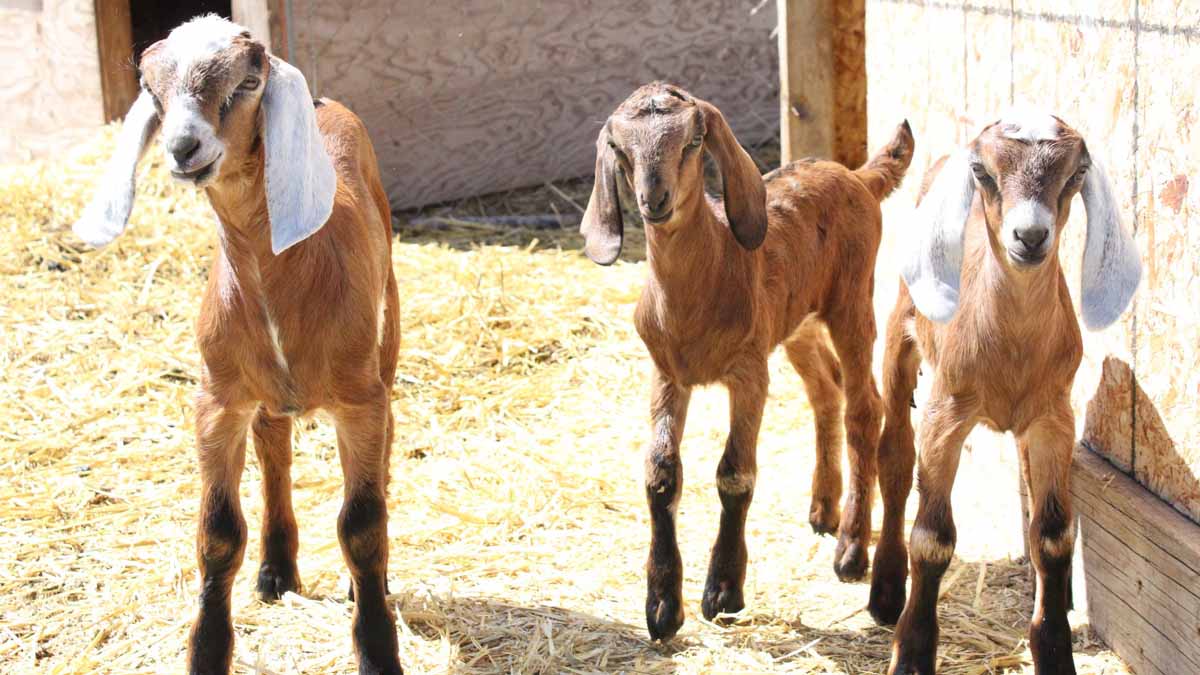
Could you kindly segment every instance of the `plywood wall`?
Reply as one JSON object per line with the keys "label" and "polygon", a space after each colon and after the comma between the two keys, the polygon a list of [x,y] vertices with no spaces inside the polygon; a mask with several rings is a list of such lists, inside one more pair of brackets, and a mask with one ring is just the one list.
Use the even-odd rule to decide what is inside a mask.
{"label": "plywood wall", "polygon": [[[1083,133],[1092,153],[1108,166],[1126,222],[1135,228],[1146,270],[1134,307],[1120,323],[1100,333],[1085,333],[1085,358],[1073,394],[1082,439],[1191,518],[1200,522],[1200,184],[1200,124],[1196,96],[1200,73],[1200,3],[1189,0],[964,0],[867,0],[867,35],[869,139],[873,148],[883,141],[899,118],[909,117],[918,141],[912,180],[884,206],[890,245],[913,205],[919,176],[934,159],[969,141],[1008,104],[1026,102],[1049,108]],[[1065,272],[1077,300],[1080,259],[1086,225],[1082,204],[1076,204],[1062,244]],[[889,308],[895,292],[894,277],[881,272],[881,301]]]}
{"label": "plywood wall", "polygon": [[666,78],[719,105],[743,140],[758,140],[777,133],[779,92],[773,4],[751,13],[758,2],[747,0],[674,0],[667,2],[615,0],[529,0],[446,2],[371,0],[350,3],[293,0],[290,53],[317,93],[344,101],[366,121],[380,158],[386,186],[394,207],[413,206],[591,173],[595,138],[606,116],[639,84]]}
{"label": "plywood wall", "polygon": [[0,2],[0,113],[0,163],[18,162],[60,150],[86,138],[104,122],[92,0],[43,0],[39,2]]}

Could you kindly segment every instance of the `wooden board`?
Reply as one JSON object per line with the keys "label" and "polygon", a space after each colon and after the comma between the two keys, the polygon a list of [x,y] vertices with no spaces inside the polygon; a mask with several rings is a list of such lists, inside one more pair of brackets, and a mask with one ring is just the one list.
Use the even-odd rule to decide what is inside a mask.
{"label": "wooden board", "polygon": [[865,49],[865,6],[863,0],[778,0],[780,84],[781,153],[783,163],[810,156],[831,157],[849,166],[857,167],[867,159],[866,78]]}
{"label": "wooden board", "polygon": [[1080,556],[1076,559],[1075,577],[1083,576],[1089,620],[1095,631],[1141,675],[1200,673],[1200,525],[1196,525],[1082,444],[1076,449],[1072,485],[1074,509],[1079,521]]}
{"label": "wooden board", "polygon": [[349,3],[294,0],[290,16],[293,62],[304,72],[316,94],[341,100],[364,119],[380,159],[385,185],[394,207],[402,208],[591,173],[596,135],[609,113],[638,85],[657,79],[672,81],[721,108],[744,144],[772,137],[778,129],[778,75],[771,8],[751,13],[757,3],[746,0],[679,0],[660,2],[511,0],[503,3],[435,3],[376,0]]}
{"label": "wooden board", "polygon": [[94,0],[100,74],[104,106],[104,118],[106,122],[122,119],[136,98],[138,91],[137,75],[134,65],[130,0]]}

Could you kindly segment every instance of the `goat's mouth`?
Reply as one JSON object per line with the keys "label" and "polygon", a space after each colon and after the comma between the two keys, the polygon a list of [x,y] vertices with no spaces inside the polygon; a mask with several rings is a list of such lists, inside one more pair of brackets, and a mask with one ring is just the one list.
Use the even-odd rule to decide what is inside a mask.
{"label": "goat's mouth", "polygon": [[649,215],[642,211],[641,215],[645,223],[649,225],[661,225],[667,223],[672,218],[674,210],[673,207],[664,213],[659,215]]}
{"label": "goat's mouth", "polygon": [[1027,252],[1019,251],[1009,248],[1007,250],[1009,258],[1018,268],[1032,268],[1037,266],[1044,262],[1047,257],[1046,251],[1032,252]]}
{"label": "goat's mouth", "polygon": [[189,171],[184,171],[172,170],[171,174],[174,178],[200,186],[215,173],[215,169],[222,155],[218,155],[213,160],[202,166]]}

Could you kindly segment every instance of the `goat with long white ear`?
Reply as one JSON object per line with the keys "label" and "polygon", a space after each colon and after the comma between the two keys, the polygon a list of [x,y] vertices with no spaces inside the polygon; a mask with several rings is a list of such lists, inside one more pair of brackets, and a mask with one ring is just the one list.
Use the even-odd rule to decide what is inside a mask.
{"label": "goat with long white ear", "polygon": [[[1059,260],[1058,247],[1074,196],[1081,193],[1087,214],[1081,295],[1083,321],[1090,329],[1099,330],[1116,321],[1131,301],[1140,279],[1141,263],[1134,241],[1121,222],[1109,177],[1077,132],[1052,115],[1006,116],[986,128],[968,147],[934,166],[915,212],[913,245],[904,253],[902,287],[887,328],[883,375],[885,423],[878,450],[879,479],[884,505],[883,528],[875,554],[869,609],[879,623],[898,623],[890,673],[933,674],[938,634],[936,608],[940,580],[952,557],[956,536],[950,496],[963,442],[976,423],[1015,434],[1031,502],[1030,553],[1037,575],[1037,593],[1029,637],[1036,672],[1042,675],[1074,673],[1067,616],[1073,535],[1069,486],[1075,426],[1069,394],[1083,353],[1081,334]],[[906,552],[903,536],[905,502],[911,489],[915,452],[910,403],[922,359],[933,365],[934,377],[920,432],[920,503]],[[905,602],[905,576],[912,569],[912,595]]]}
{"label": "goat with long white ear", "polygon": [[399,348],[399,299],[391,262],[391,219],[374,151],[360,119],[337,102],[312,99],[302,73],[269,53],[241,27],[212,15],[187,22],[147,49],[141,60],[142,91],[127,117],[101,191],[76,224],[75,232],[90,245],[104,245],[123,232],[132,207],[136,164],[156,132],[174,177],[204,189],[219,219],[220,241],[196,324],[202,364],[196,419],[201,488],[197,556],[202,579],[200,608],[189,639],[189,673],[228,673],[234,648],[229,591],[243,558],[247,535],[238,493],[249,431],[263,472],[264,516],[257,593],[267,601],[301,588],[297,564],[298,532],[291,504],[291,432],[294,417],[322,407],[334,416],[345,479],[345,496],[337,527],[356,602],[352,633],[361,673],[400,673],[394,617],[385,597],[388,554],[386,488],[394,423],[389,405]]}

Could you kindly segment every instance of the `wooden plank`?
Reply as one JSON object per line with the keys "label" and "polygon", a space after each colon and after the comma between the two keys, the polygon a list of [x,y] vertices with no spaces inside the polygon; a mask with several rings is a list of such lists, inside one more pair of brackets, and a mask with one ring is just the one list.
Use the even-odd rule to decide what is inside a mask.
{"label": "wooden plank", "polygon": [[290,18],[294,64],[303,71],[316,95],[339,99],[363,118],[379,155],[385,186],[396,209],[589,174],[594,168],[595,137],[608,114],[639,85],[655,80],[669,80],[721,108],[742,143],[751,144],[776,136],[778,84],[773,12],[752,12],[755,3],[729,0],[677,0],[649,3],[519,0],[498,3],[395,3],[388,0],[364,0],[351,3],[293,0]]}
{"label": "wooden plank", "polygon": [[247,28],[255,38],[263,42],[269,50],[274,52],[274,45],[271,28],[272,0],[231,0],[231,17],[233,21]]}
{"label": "wooden plank", "polygon": [[1100,637],[1140,673],[1200,673],[1200,528],[1095,453],[1081,445],[1075,451],[1071,489],[1075,511],[1079,518],[1080,555],[1076,557],[1074,575],[1084,575],[1089,621]]}
{"label": "wooden plank", "polygon": [[857,167],[867,160],[866,64],[865,37],[865,0],[778,0],[781,138],[782,159],[784,163],[808,156],[832,158],[848,166]]}
{"label": "wooden plank", "polygon": [[108,122],[123,118],[138,94],[138,85],[135,65],[133,61],[131,12],[129,0],[95,0],[94,6],[104,112],[104,120]]}

